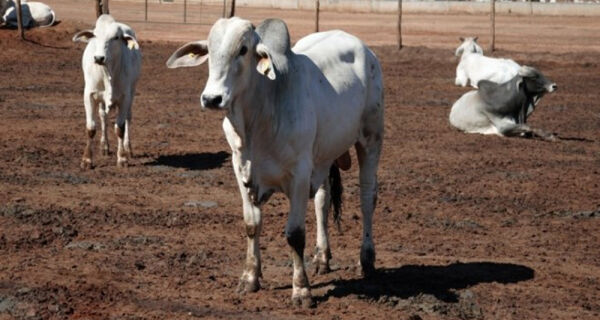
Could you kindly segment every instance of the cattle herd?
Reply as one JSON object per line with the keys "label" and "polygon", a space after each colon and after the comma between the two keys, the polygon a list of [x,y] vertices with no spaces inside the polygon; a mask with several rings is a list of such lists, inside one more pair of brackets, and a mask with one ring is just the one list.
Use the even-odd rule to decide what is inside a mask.
{"label": "cattle herd", "polygon": [[[238,290],[243,293],[260,290],[261,262],[259,241],[262,227],[261,207],[274,192],[283,192],[289,201],[290,209],[285,229],[285,236],[292,252],[293,264],[292,303],[304,306],[314,305],[304,264],[306,210],[309,199],[314,197],[317,226],[315,263],[317,272],[328,273],[331,256],[327,228],[330,205],[338,206],[342,191],[339,169],[347,170],[350,166],[349,149],[354,146],[357,154],[359,170],[360,202],[363,226],[359,263],[365,277],[375,273],[375,251],[372,229],[372,219],[377,199],[377,173],[384,132],[384,97],[381,66],[375,54],[359,39],[343,31],[329,31],[312,34],[300,39],[292,48],[287,27],[283,20],[269,19],[256,26],[246,20],[235,18],[217,20],[206,39],[188,43],[176,50],[166,63],[168,68],[193,67],[208,61],[209,76],[200,99],[202,108],[224,110],[223,130],[232,151],[232,164],[243,202],[243,217],[246,227],[247,255]],[[454,102],[449,117],[450,125],[464,132],[510,136],[532,136],[555,141],[555,135],[527,126],[527,119],[544,93],[556,91],[557,86],[536,69],[518,64],[514,60],[485,57],[475,38],[462,38],[456,53],[461,58],[456,71],[456,85],[475,87]],[[82,169],[93,168],[92,145],[96,130],[93,110],[98,109],[101,130],[100,151],[108,155],[107,113],[116,110],[117,166],[126,167],[131,156],[130,130],[136,83],[140,74],[142,56],[135,33],[130,26],[117,22],[111,15],[102,15],[97,19],[94,30],[84,30],[74,34],[73,41],[87,43],[82,59],[87,139],[81,162]],[[23,2],[30,14],[26,26],[47,26],[55,23],[55,13],[41,2]],[[1,0],[3,26],[15,26],[14,5],[11,1]]]}

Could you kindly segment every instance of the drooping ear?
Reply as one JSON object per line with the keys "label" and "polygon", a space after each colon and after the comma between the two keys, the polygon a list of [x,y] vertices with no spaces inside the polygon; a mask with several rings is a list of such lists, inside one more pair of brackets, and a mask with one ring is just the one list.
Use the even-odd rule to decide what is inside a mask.
{"label": "drooping ear", "polygon": [[276,76],[273,64],[268,48],[264,44],[260,43],[256,47],[256,52],[258,60],[257,65],[257,71],[261,74],[267,77],[272,80],[275,80]]}
{"label": "drooping ear", "polygon": [[473,41],[476,42],[478,40],[478,36],[477,36],[473,38]]}
{"label": "drooping ear", "polygon": [[532,77],[536,76],[538,72],[535,68],[527,66],[521,66],[521,67],[518,72],[518,76],[519,75],[523,77]]}
{"label": "drooping ear", "polygon": [[91,30],[83,30],[78,32],[73,36],[72,41],[75,42],[82,42],[86,43],[89,42],[90,39],[94,37],[93,31]]}
{"label": "drooping ear", "polygon": [[123,33],[123,39],[127,46],[130,50],[135,50],[139,49],[139,45],[135,37],[129,34],[125,33],[124,35]]}
{"label": "drooping ear", "polygon": [[465,38],[463,37],[459,37],[459,40],[461,43],[464,42]]}
{"label": "drooping ear", "polygon": [[175,51],[167,61],[166,64],[168,68],[190,67],[197,66],[205,62],[208,58],[208,42],[205,40],[199,40],[201,41],[190,42],[184,45]]}

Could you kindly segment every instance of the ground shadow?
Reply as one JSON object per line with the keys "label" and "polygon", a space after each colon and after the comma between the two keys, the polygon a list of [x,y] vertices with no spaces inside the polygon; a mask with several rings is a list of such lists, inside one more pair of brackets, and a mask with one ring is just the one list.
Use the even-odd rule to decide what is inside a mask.
{"label": "ground shadow", "polygon": [[183,168],[191,170],[206,170],[220,168],[230,155],[228,152],[221,151],[216,153],[194,153],[178,155],[166,155],[160,156],[153,161],[145,164],[148,166],[155,166],[160,165],[178,168]]}
{"label": "ground shadow", "polygon": [[314,286],[319,287],[334,285],[323,297],[316,297],[317,301],[325,301],[332,297],[343,297],[354,294],[372,299],[378,299],[383,296],[394,297],[405,299],[422,294],[430,294],[442,301],[451,303],[458,302],[458,297],[454,290],[463,289],[481,283],[487,283],[496,282],[504,284],[534,279],[534,270],[523,265],[486,262],[475,262],[473,263],[456,263],[445,266],[425,266],[411,265],[388,269],[379,269],[373,277],[348,280],[335,280]]}

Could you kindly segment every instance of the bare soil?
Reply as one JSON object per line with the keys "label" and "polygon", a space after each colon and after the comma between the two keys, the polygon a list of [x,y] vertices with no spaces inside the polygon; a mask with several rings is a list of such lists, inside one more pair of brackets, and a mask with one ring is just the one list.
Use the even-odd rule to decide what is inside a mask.
{"label": "bare soil", "polygon": [[[451,104],[468,89],[453,86],[456,59],[451,55],[457,34],[482,16],[438,16],[454,22],[447,32],[406,30],[410,45],[399,52],[390,40],[373,47],[385,71],[386,129],[384,151],[379,173],[380,191],[374,226],[378,274],[372,279],[362,280],[357,269],[361,227],[356,165],[343,175],[345,189],[342,234],[332,230],[333,273],[309,276],[318,307],[308,310],[290,307],[291,261],[283,232],[288,204],[282,196],[275,196],[264,208],[262,291],[240,297],[235,290],[246,252],[240,200],[230,164],[230,154],[221,129],[222,112],[200,112],[198,97],[207,75],[207,67],[168,70],[163,63],[180,44],[140,35],[144,59],[133,112],[132,142],[135,156],[129,169],[116,169],[115,136],[109,135],[113,154],[107,158],[96,155],[96,169],[81,172],[79,163],[86,137],[82,102],[83,78],[79,62],[84,47],[70,42],[75,31],[91,26],[66,17],[58,27],[28,31],[29,42],[17,41],[15,31],[0,30],[0,298],[0,319],[182,319],[186,318],[265,319],[507,319],[596,319],[600,318],[600,53],[596,34],[585,36],[590,28],[599,26],[583,18],[560,18],[569,28],[556,28],[540,37],[528,31],[529,20],[520,20],[523,33],[506,44],[495,55],[512,57],[521,63],[536,66],[559,85],[558,92],[545,96],[530,121],[532,125],[557,133],[559,142],[464,134],[452,129],[446,121]],[[313,270],[309,257],[314,246],[314,215],[307,215],[307,266]],[[359,36],[370,42],[371,34],[358,32]],[[552,37],[570,40],[566,43],[552,42]],[[422,16],[422,21],[436,20],[435,16]],[[288,13],[290,20],[301,19]]]}

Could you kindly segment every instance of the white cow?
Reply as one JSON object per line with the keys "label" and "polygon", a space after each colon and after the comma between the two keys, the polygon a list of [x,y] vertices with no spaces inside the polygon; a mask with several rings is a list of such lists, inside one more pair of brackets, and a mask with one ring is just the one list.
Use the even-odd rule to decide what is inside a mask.
{"label": "white cow", "polygon": [[82,58],[82,65],[85,83],[84,94],[84,102],[86,114],[86,124],[88,139],[81,162],[81,168],[86,169],[92,167],[92,150],[91,145],[95,135],[96,127],[93,115],[93,108],[98,108],[102,132],[100,144],[103,154],[107,155],[109,150],[106,127],[107,123],[107,115],[111,108],[118,107],[118,113],[116,117],[115,131],[118,138],[117,161],[117,166],[126,167],[131,156],[130,131],[132,102],[135,95],[135,89],[141,67],[141,54],[135,33],[129,26],[115,21],[111,15],[102,15],[97,19],[95,30],[84,30],[77,33],[73,38],[74,42],[88,42]]}
{"label": "white cow", "polygon": [[[54,25],[56,18],[55,12],[47,5],[41,2],[34,2],[22,1],[22,23],[25,28],[42,27],[46,27]],[[18,26],[17,21],[17,14],[16,5],[13,0],[0,0],[0,25],[15,29]]]}
{"label": "white cow", "polygon": [[456,70],[455,84],[465,87],[469,82],[472,87],[477,88],[477,83],[481,80],[488,80],[497,83],[503,83],[511,79],[517,74],[520,67],[515,61],[509,59],[484,57],[482,48],[477,43],[477,37],[471,37],[463,38],[459,38],[462,42],[455,52],[455,56],[460,56],[461,58]]}
{"label": "white cow", "polygon": [[177,50],[166,63],[169,68],[195,66],[209,60],[209,77],[201,97],[201,103],[204,108],[222,109],[226,111],[223,128],[232,152],[233,169],[241,192],[248,245],[246,264],[240,280],[239,292],[258,291],[261,268],[259,240],[262,225],[261,206],[273,192],[283,192],[289,200],[290,210],[285,230],[287,241],[291,247],[294,265],[292,302],[305,306],[313,305],[303,259],[305,243],[305,216],[309,197],[316,192],[315,197],[317,228],[317,253],[315,257],[318,272],[327,272],[329,265],[329,245],[327,237],[327,212],[330,195],[330,188],[327,177],[333,163],[352,146],[356,147],[360,169],[360,195],[363,218],[363,233],[360,260],[363,272],[367,275],[374,272],[375,251],[373,242],[372,217],[376,202],[377,190],[376,176],[383,138],[383,88],[381,67],[374,53],[357,38],[342,31],[332,31],[312,34],[300,40],[294,48],[290,48],[289,34],[285,22],[275,19],[266,20],[256,28],[248,21],[236,17],[218,20],[212,28],[207,40],[188,43]]}

